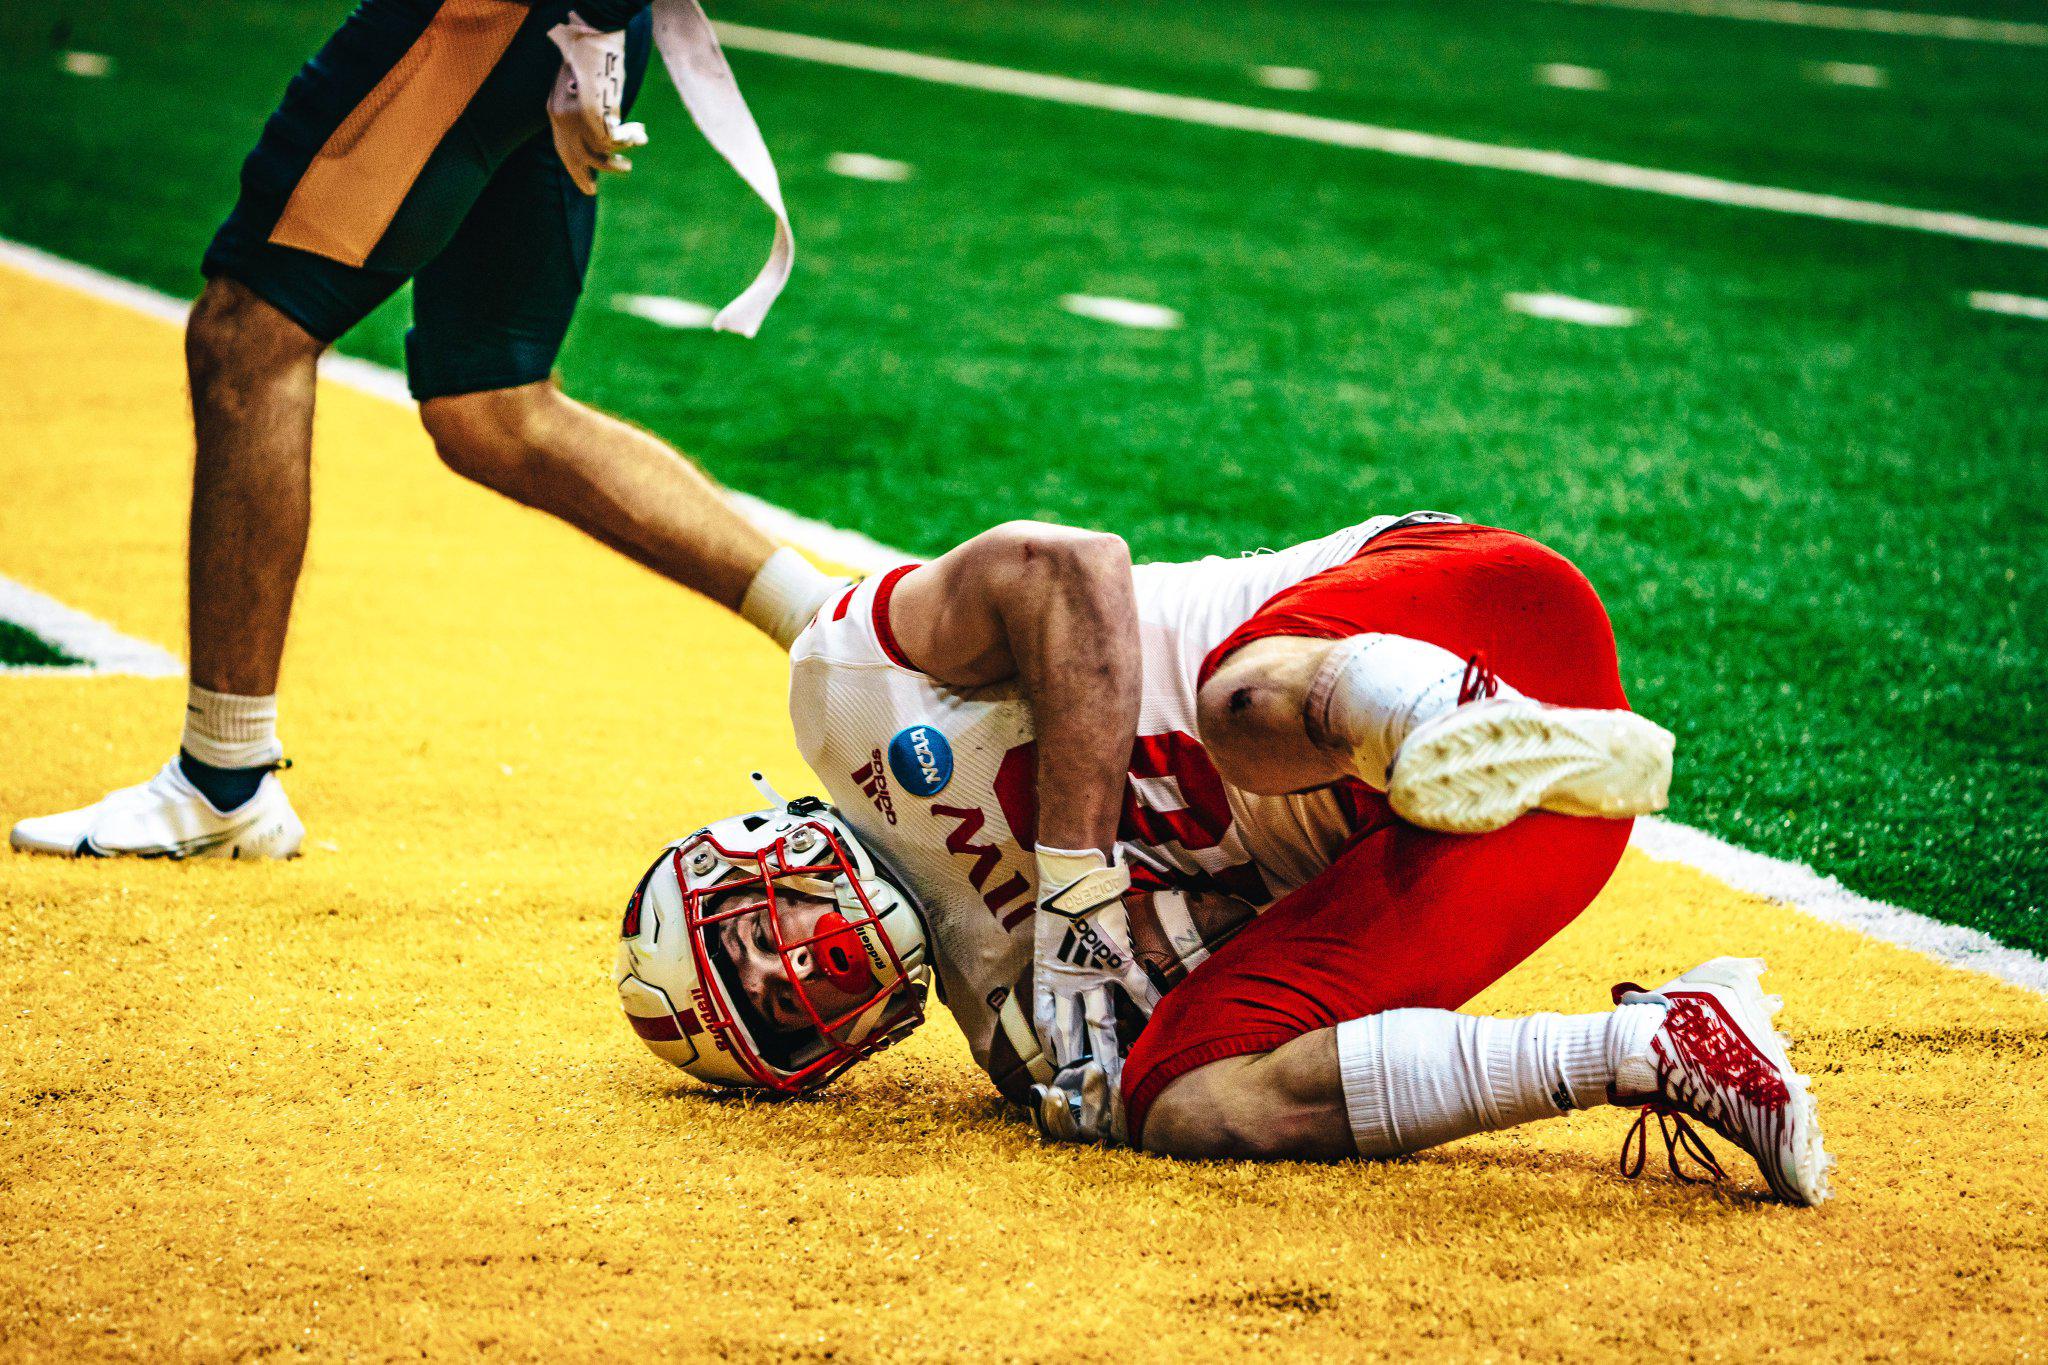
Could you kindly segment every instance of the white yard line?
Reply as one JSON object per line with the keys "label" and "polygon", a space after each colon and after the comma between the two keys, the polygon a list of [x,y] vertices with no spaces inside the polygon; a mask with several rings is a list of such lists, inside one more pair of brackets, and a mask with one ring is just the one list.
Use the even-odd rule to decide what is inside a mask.
{"label": "white yard line", "polygon": [[1884,67],[1870,64],[1835,61],[1812,63],[1806,69],[1809,78],[1821,84],[1876,90],[1886,89],[1889,84],[1889,74]]}
{"label": "white yard line", "polygon": [[1258,84],[1266,88],[1282,91],[1305,92],[1317,90],[1322,82],[1320,74],[1316,69],[1291,66],[1260,65],[1250,68],[1251,78]]}
{"label": "white yard line", "polygon": [[1802,0],[1547,0],[1552,3],[1773,23],[1804,27],[2040,47],[2048,46],[2048,24],[1840,5],[1807,3]]}
{"label": "white yard line", "polygon": [[726,47],[940,84],[1430,161],[1527,174],[1683,199],[1834,221],[1897,228],[1955,238],[2048,249],[2048,226],[1994,220],[1961,213],[1914,208],[1631,165],[1559,152],[1502,145],[1128,87],[724,22],[715,25]]}
{"label": "white yard line", "polygon": [[1538,83],[1555,88],[1588,91],[1606,91],[1611,83],[1605,72],[1598,69],[1570,63],[1544,63],[1535,67],[1535,77]]}
{"label": "white yard line", "polygon": [[94,79],[105,78],[111,75],[113,67],[111,58],[101,53],[79,50],[70,50],[61,54],[59,61],[60,68],[68,74],[83,78]]}
{"label": "white yard line", "polygon": [[0,619],[17,624],[81,661],[83,665],[17,666],[0,665],[0,676],[41,675],[123,675],[149,677],[183,677],[185,668],[181,660],[159,646],[125,635],[101,621],[8,577],[0,577]]}
{"label": "white yard line", "polygon": [[[1998,944],[1976,931],[1962,929],[1917,913],[1860,897],[1803,865],[1744,851],[1702,832],[1658,819],[1636,823],[1633,842],[1650,857],[1687,864],[1739,890],[1787,903],[1801,912],[1913,950],[1948,965],[1980,972],[2025,988],[2048,993],[2048,959]],[[737,505],[769,535],[798,544],[849,569],[871,573],[916,558],[867,537],[788,512],[745,494],[734,494]],[[182,320],[189,306],[160,293],[0,238],[0,265],[166,320]],[[402,404],[410,404],[402,375],[367,362],[354,361],[325,370],[327,379]]]}

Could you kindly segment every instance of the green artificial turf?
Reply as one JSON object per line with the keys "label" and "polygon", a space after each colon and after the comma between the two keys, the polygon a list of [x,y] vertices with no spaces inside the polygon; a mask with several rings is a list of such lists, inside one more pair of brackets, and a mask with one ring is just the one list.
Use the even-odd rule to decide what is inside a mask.
{"label": "green artificial turf", "polygon": [[78,665],[80,661],[27,629],[7,620],[0,619],[0,669],[15,667],[42,667]]}
{"label": "green artificial turf", "polygon": [[[795,280],[758,341],[663,330],[606,306],[621,291],[723,302],[750,278],[768,244],[768,219],[699,142],[662,82],[640,106],[655,139],[632,178],[608,185],[597,267],[563,367],[570,389],[670,436],[735,487],[925,553],[1003,517],[1041,515],[1120,530],[1148,558],[1285,543],[1376,513],[1431,505],[1538,534],[1578,560],[1610,603],[1633,701],[1681,737],[1672,815],[1759,851],[1806,861],[1863,892],[2048,949],[2043,706],[2048,325],[1964,309],[1971,289],[2048,296],[2048,253],[1737,210],[1133,118],[735,52],[733,62],[779,159],[800,242]],[[728,17],[990,61],[1905,203],[2043,221],[2044,54],[1533,4],[879,6],[748,0],[719,8]],[[0,231],[177,293],[193,292],[199,248],[232,197],[235,165],[286,78],[344,8],[249,1],[179,11],[109,0],[66,41],[115,55],[111,81],[64,78],[15,17],[0,19],[0,69],[16,92],[0,119]],[[1507,312],[1504,294],[1548,290],[1641,310],[1634,328],[1584,328]],[[1128,296],[1180,309],[1181,330],[1139,333],[1068,315],[1056,303],[1067,292]],[[1889,91],[1822,89],[1797,74],[1817,60],[1879,61],[1894,75]],[[1250,61],[1319,66],[1326,89],[1290,96],[1246,86],[1237,68]],[[823,169],[834,150],[909,160],[907,184],[850,182]],[[1527,79],[1538,60],[1607,68],[1611,92],[1551,91]],[[405,316],[394,304],[350,338],[347,349],[395,365]]]}

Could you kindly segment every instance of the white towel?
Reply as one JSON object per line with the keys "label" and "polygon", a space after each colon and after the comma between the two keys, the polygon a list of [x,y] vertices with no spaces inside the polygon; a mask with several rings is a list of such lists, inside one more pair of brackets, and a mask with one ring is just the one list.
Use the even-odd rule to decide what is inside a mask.
{"label": "white towel", "polygon": [[753,282],[713,318],[713,329],[753,337],[789,278],[794,258],[793,236],[774,164],[704,12],[696,0],[652,0],[654,40],[683,103],[709,144],[727,161],[776,216],[775,236],[768,260]]}

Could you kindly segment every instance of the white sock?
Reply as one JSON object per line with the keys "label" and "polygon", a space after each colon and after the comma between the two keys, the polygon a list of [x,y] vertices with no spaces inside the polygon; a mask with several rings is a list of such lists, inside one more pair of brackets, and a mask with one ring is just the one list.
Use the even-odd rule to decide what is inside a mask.
{"label": "white sock", "polygon": [[1663,1006],[1639,1003],[1596,1015],[1540,1014],[1519,1019],[1495,1019],[1427,1009],[1397,1010],[1340,1023],[1337,1030],[1340,1076],[1357,1149],[1361,1156],[1389,1156],[1417,1151],[1475,1133],[1501,1129],[1608,1102],[1618,1065],[1641,1052],[1663,1019]]}
{"label": "white sock", "polygon": [[767,560],[748,587],[740,608],[741,615],[787,650],[828,598],[848,585],[849,580],[832,577],[819,570],[793,548],[780,547]]}
{"label": "white sock", "polygon": [[[1376,790],[1384,790],[1393,761],[1403,741],[1419,724],[1456,707],[1468,662],[1440,646],[1403,636],[1372,633],[1350,637],[1334,644],[1312,680],[1304,705],[1304,720],[1310,738],[1317,744],[1349,755],[1355,775]],[[1497,695],[1520,695],[1502,682]]]}
{"label": "white sock", "polygon": [[247,696],[215,692],[195,685],[190,685],[181,748],[199,762],[221,769],[250,768],[277,763],[284,754],[276,735],[277,704],[275,695]]}

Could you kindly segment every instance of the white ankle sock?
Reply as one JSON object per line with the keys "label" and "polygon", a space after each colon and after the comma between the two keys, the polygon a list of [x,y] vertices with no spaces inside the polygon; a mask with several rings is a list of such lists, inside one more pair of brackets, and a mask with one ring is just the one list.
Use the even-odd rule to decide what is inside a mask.
{"label": "white ankle sock", "polygon": [[[1348,755],[1355,775],[1374,789],[1384,790],[1396,754],[1409,733],[1422,723],[1457,706],[1468,661],[1437,645],[1403,636],[1373,633],[1350,637],[1334,644],[1312,680],[1304,704],[1304,722],[1312,742]],[[1519,695],[1504,683],[1499,685],[1498,695]]]}
{"label": "white ankle sock", "polygon": [[250,768],[276,763],[284,756],[276,734],[276,695],[248,696],[214,692],[192,684],[189,690],[181,748],[199,762],[218,768]]}
{"label": "white ankle sock", "polygon": [[1664,1016],[1661,1005],[1627,1005],[1607,1014],[1573,1016],[1545,1013],[1518,1019],[1494,1019],[1426,1009],[1402,1009],[1343,1022],[1337,1028],[1340,1077],[1358,1153],[1363,1156],[1388,1156],[1416,1151],[1474,1133],[1501,1129],[1607,1102],[1618,1064],[1642,1050]]}
{"label": "white ankle sock", "polygon": [[787,650],[828,598],[848,585],[848,579],[831,577],[816,568],[797,551],[786,546],[777,549],[763,565],[747,589],[740,608],[741,615]]}

